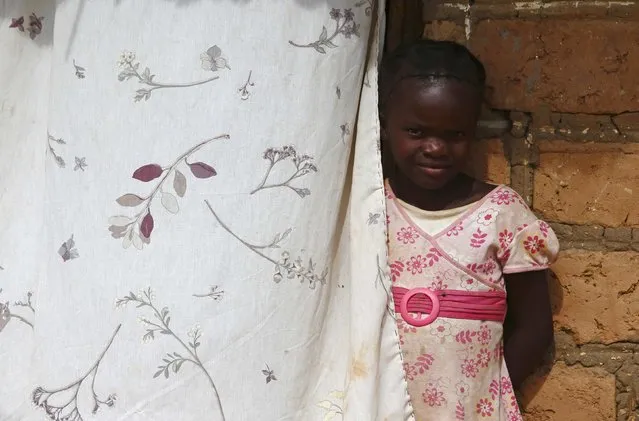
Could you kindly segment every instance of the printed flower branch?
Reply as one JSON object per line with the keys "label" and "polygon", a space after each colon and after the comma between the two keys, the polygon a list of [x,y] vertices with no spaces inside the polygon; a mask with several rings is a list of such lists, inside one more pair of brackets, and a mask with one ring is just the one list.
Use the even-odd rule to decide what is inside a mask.
{"label": "printed flower branch", "polygon": [[191,294],[195,297],[200,298],[211,298],[215,301],[217,301],[221,300],[224,294],[224,291],[220,289],[217,285],[213,285],[215,286],[211,286],[209,292],[202,294]]}
{"label": "printed flower branch", "polygon": [[318,40],[307,44],[299,44],[292,41],[288,42],[295,47],[306,48],[312,48],[319,53],[325,54],[328,49],[339,47],[332,41],[340,34],[347,38],[351,38],[352,35],[359,37],[359,27],[361,26],[354,21],[354,14],[350,8],[340,9],[333,8],[330,12],[330,18],[335,21],[335,31],[329,36],[326,26],[324,26]]}
{"label": "printed flower branch", "polygon": [[[11,319],[15,319],[28,326],[33,329],[33,322],[29,321],[27,318],[17,314],[11,312],[9,303],[8,301],[4,303],[0,303],[0,332],[4,329]],[[27,295],[26,301],[17,301],[13,303],[13,306],[27,308],[33,314],[35,314],[35,310],[32,304],[32,298],[33,294],[29,291]],[[2,293],[2,289],[0,289],[0,293]]]}
{"label": "printed flower branch", "polygon": [[[311,191],[307,188],[298,188],[290,185],[291,182],[310,173],[319,171],[313,162],[313,158],[307,155],[298,155],[293,146],[285,146],[281,149],[273,148],[268,148],[264,153],[263,158],[269,162],[269,166],[260,185],[251,192],[252,195],[261,190],[280,187],[286,187],[292,190],[302,198],[310,195]],[[276,164],[290,159],[293,164],[295,169],[292,174],[285,181],[277,183],[268,183],[272,171]]]}
{"label": "printed flower branch", "polygon": [[285,276],[289,279],[297,279],[301,283],[308,282],[309,288],[314,289],[318,283],[322,285],[326,283],[326,277],[328,273],[328,269],[324,269],[320,275],[315,272],[315,264],[311,258],[306,266],[300,257],[294,260],[290,259],[290,255],[287,251],[282,252],[280,260],[276,260],[265,254],[262,250],[268,248],[279,248],[279,243],[288,235],[289,229],[283,234],[277,234],[274,241],[269,246],[259,246],[251,244],[244,240],[231,230],[219,217],[209,202],[205,200],[206,205],[220,226],[237,240],[256,254],[266,260],[272,263],[275,267],[273,278],[273,282],[280,283]]}
{"label": "printed flower branch", "polygon": [[[43,24],[44,17],[39,17],[33,12],[29,17],[29,24],[26,29],[29,35],[32,40],[38,35],[42,32]],[[25,21],[24,16],[20,16],[19,18],[12,18],[9,27],[18,29],[21,33],[25,31],[24,25]]]}
{"label": "printed flower branch", "polygon": [[187,165],[193,176],[200,179],[211,178],[217,174],[214,168],[204,162],[188,162],[189,157],[212,141],[220,139],[230,139],[229,135],[224,134],[203,141],[188,150],[177,158],[173,163],[166,167],[155,164],[147,164],[134,171],[132,178],[147,183],[157,179],[157,183],[148,195],[144,197],[133,193],[127,193],[116,199],[117,203],[123,207],[140,208],[139,212],[132,216],[119,215],[111,217],[109,229],[113,238],[123,238],[123,248],[128,248],[133,244],[136,249],[141,250],[145,244],[149,244],[151,234],[155,226],[155,222],[150,209],[153,202],[159,195],[162,206],[170,213],[177,214],[179,210],[179,205],[176,196],[169,192],[164,190],[165,185],[172,175],[172,187],[176,195],[181,198],[185,195],[187,187],[187,180],[185,176],[177,167],[183,163]]}
{"label": "printed flower branch", "polygon": [[[137,79],[139,83],[148,86],[145,88],[138,89],[134,97],[134,101],[148,100],[151,96],[152,92],[159,89],[192,87],[205,84],[215,80],[220,79],[218,75],[213,76],[199,81],[183,83],[163,83],[155,81],[155,76],[147,66],[143,71],[140,71],[140,63],[136,60],[136,56],[134,52],[125,51],[122,54],[118,63],[120,70],[118,77],[119,82],[131,79]],[[202,68],[207,71],[216,72],[222,68],[230,69],[226,60],[222,55],[221,49],[215,44],[205,52],[201,54],[200,58],[202,63]]]}
{"label": "printed flower branch", "polygon": [[200,369],[207,379],[212,388],[215,400],[222,420],[226,420],[224,414],[218,390],[211,376],[206,369],[198,354],[198,350],[201,345],[202,334],[199,326],[195,326],[186,334],[190,339],[184,342],[172,329],[170,325],[171,319],[169,309],[165,307],[159,309],[153,301],[155,297],[150,287],[136,294],[132,292],[116,301],[116,307],[123,307],[130,303],[134,304],[136,308],[149,310],[152,318],[140,317],[140,321],[146,330],[142,341],[147,342],[155,339],[156,333],[173,338],[187,354],[183,355],[177,352],[168,353],[162,358],[162,362],[152,378],[157,378],[162,375],[168,380],[171,373],[177,374],[185,363],[193,364]]}
{"label": "printed flower branch", "polygon": [[247,88],[255,86],[254,82],[251,82],[252,70],[249,73],[247,80],[243,86],[238,89],[238,91],[240,94],[242,100],[247,100],[251,96],[251,92]]}
{"label": "printed flower branch", "polygon": [[56,138],[47,132],[48,145],[48,149],[50,153],[53,157],[57,165],[61,168],[65,168],[66,164],[65,160],[61,156],[57,154],[54,148],[52,143],[60,145],[66,145],[66,142],[61,138]]}
{"label": "printed flower branch", "polygon": [[95,390],[95,382],[98,370],[104,357],[111,346],[122,325],[118,325],[104,349],[96,361],[85,374],[74,382],[66,386],[56,389],[47,389],[43,387],[37,387],[32,393],[32,402],[38,407],[42,408],[51,420],[56,421],[81,421],[85,420],[80,411],[78,402],[79,396],[85,396],[85,394],[80,395],[79,393],[85,383],[89,388],[90,394],[92,401],[92,414],[97,413],[101,406],[113,407],[117,398],[116,394],[110,394],[105,398],[100,398]]}
{"label": "printed flower branch", "polygon": [[344,392],[340,391],[332,391],[329,395],[329,399],[323,400],[316,405],[326,411],[324,418],[323,417],[324,421],[329,421],[339,415],[343,419],[343,411],[342,406],[345,396]]}

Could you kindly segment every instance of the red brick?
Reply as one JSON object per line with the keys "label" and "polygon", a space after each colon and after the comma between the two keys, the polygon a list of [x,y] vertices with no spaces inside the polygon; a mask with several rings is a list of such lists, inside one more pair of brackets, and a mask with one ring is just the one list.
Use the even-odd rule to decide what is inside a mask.
{"label": "red brick", "polygon": [[622,226],[639,227],[639,208],[633,193],[639,193],[639,144],[589,143],[585,144],[563,141],[541,141],[539,145],[539,164],[535,171],[534,184],[534,208],[548,221],[584,225],[596,224],[606,227],[618,227]]}
{"label": "red brick", "polygon": [[493,91],[492,105],[497,108],[524,111],[532,111],[541,104],[547,104],[553,111],[571,113],[585,113],[600,114],[639,110],[639,87],[635,81],[639,70],[639,25],[635,22],[618,22],[607,20],[569,20],[553,19],[536,21],[514,20],[484,20],[475,25],[471,34],[470,47],[487,66],[488,82]]}
{"label": "red brick", "polygon": [[466,42],[466,38],[464,25],[455,22],[447,21],[434,21],[425,25],[423,37],[436,40],[448,40],[457,42],[463,44]]}
{"label": "red brick", "polygon": [[599,343],[608,343],[624,341],[633,342],[639,341],[639,252],[593,252],[578,250],[569,250],[560,253],[560,257],[552,269],[560,287],[553,289],[553,298],[556,328],[571,333],[576,343],[580,344],[592,342]]}
{"label": "red brick", "polygon": [[585,368],[577,365],[573,366],[567,366],[562,362],[557,362],[548,375],[529,381],[524,391],[525,421],[609,421],[615,419],[615,376],[600,368]]}
{"label": "red brick", "polygon": [[471,155],[473,158],[470,163],[468,172],[474,176],[482,180],[498,184],[510,184],[510,167],[505,155],[502,142],[498,139],[489,139],[487,140],[477,141],[473,146]]}

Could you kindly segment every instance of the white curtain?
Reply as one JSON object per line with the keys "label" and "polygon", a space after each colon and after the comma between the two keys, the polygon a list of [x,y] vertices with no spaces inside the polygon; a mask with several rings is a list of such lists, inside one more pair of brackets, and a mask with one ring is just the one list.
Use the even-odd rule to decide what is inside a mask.
{"label": "white curtain", "polygon": [[28,0],[4,0],[0,5],[0,420],[204,420],[408,420],[411,416],[392,310],[388,310],[384,200],[379,152],[376,90],[384,5],[370,0]]}

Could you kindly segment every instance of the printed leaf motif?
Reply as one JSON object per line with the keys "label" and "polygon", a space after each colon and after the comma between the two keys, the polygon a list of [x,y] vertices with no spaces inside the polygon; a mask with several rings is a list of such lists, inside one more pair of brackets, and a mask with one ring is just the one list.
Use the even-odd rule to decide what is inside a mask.
{"label": "printed leaf motif", "polygon": [[175,170],[175,175],[173,183],[173,186],[176,193],[179,197],[184,197],[184,196],[186,192],[187,183],[186,178],[179,170]]}
{"label": "printed leaf motif", "polygon": [[162,167],[156,164],[149,164],[141,167],[136,170],[133,174],[133,178],[144,182],[148,182],[153,180],[161,176],[163,172]]}
{"label": "printed leaf motif", "polygon": [[177,214],[179,210],[179,206],[176,197],[169,193],[164,192],[166,193],[163,193],[161,198],[161,202],[165,209],[171,213],[176,214]]}
{"label": "printed leaf motif", "polygon": [[215,169],[207,164],[201,162],[197,162],[192,164],[188,164],[192,173],[195,177],[203,179],[211,177],[217,175]]}
{"label": "printed leaf motif", "polygon": [[[186,194],[186,178],[183,172],[177,169],[179,165],[188,165],[191,170],[197,178],[208,178],[215,174],[215,170],[206,164],[199,162],[192,164],[188,163],[187,159],[201,148],[218,139],[228,139],[229,135],[221,135],[203,141],[189,149],[178,157],[173,163],[165,167],[155,164],[147,164],[134,171],[133,178],[144,182],[157,180],[148,195],[140,195],[132,193],[127,193],[115,200],[121,206],[132,208],[137,207],[142,208],[133,216],[118,215],[109,219],[109,230],[113,238],[122,240],[122,246],[126,249],[133,245],[139,250],[143,249],[145,244],[150,244],[150,237],[153,230],[155,221],[150,212],[153,202],[158,196],[163,208],[172,214],[179,213],[179,204],[176,195],[181,198]],[[166,184],[171,183],[171,179],[175,195],[168,191]]]}
{"label": "printed leaf motif", "polygon": [[140,226],[140,233],[146,238],[150,238],[150,236],[153,230],[154,226],[154,220],[150,212],[149,211],[143,219]]}
{"label": "printed leaf motif", "polygon": [[75,242],[72,234],[72,236],[59,247],[58,253],[62,258],[64,262],[74,259],[79,257],[78,251],[75,247]]}
{"label": "printed leaf motif", "polygon": [[116,199],[116,202],[122,206],[129,207],[135,207],[139,205],[144,202],[144,199],[134,194],[128,193]]}

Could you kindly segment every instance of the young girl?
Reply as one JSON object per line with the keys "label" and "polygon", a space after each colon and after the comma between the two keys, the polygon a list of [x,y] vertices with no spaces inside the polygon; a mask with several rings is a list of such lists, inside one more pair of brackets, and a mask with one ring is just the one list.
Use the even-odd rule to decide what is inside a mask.
{"label": "young girl", "polygon": [[393,282],[393,295],[408,386],[417,421],[478,420],[516,421],[522,418],[513,392],[540,363],[553,338],[552,319],[546,276],[546,270],[558,253],[558,241],[547,224],[537,219],[517,193],[505,186],[490,185],[464,174],[475,133],[485,88],[484,66],[464,47],[455,43],[423,40],[400,48],[385,58],[380,72],[380,116],[382,124],[382,143],[392,159],[386,184],[389,252]]}

